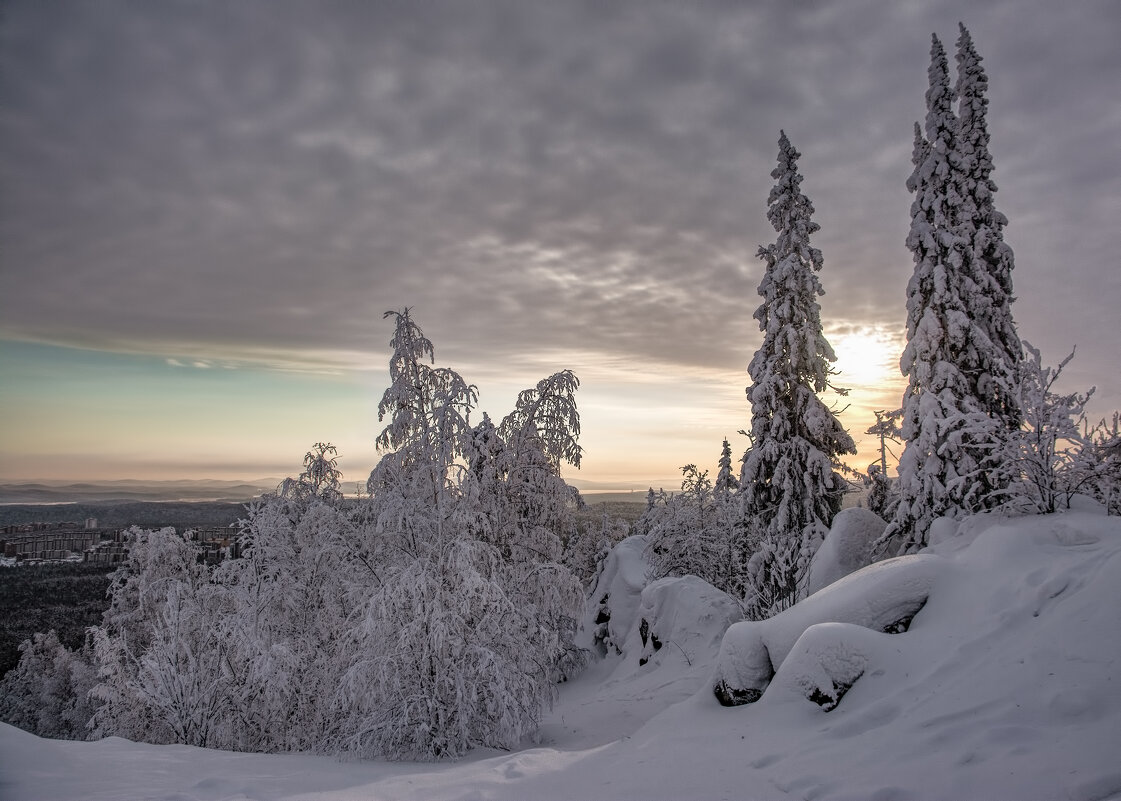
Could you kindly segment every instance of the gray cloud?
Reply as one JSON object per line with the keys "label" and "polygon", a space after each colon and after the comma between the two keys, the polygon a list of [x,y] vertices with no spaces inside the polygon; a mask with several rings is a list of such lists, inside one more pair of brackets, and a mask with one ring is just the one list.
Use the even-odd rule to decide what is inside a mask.
{"label": "gray cloud", "polygon": [[817,207],[827,319],[900,326],[910,258],[902,244],[908,221],[911,123],[922,116],[930,33],[953,45],[958,18],[970,26],[989,72],[998,204],[1013,221],[1007,236],[1017,252],[1018,317],[1027,337],[1050,351],[1080,340],[1087,368],[1115,364],[1114,317],[1121,294],[1115,263],[1121,183],[1119,125],[1121,7],[1107,0],[1062,7],[1049,2],[815,3],[238,2],[228,3],[15,0],[0,22],[0,333],[9,337],[221,358],[349,359],[359,351],[380,367],[388,334],[380,312],[410,304],[443,358],[500,364],[565,350],[602,364],[687,365],[742,371],[759,338],[752,317],[760,268],[754,249],[773,238],[764,213],[780,127],[803,153],[804,188]]}

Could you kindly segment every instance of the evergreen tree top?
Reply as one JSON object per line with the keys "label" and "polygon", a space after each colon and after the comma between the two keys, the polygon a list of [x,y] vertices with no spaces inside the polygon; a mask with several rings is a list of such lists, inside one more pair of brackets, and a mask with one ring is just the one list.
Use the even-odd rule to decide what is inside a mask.
{"label": "evergreen tree top", "polygon": [[820,230],[820,226],[812,221],[811,217],[815,211],[813,204],[801,191],[802,176],[798,172],[797,163],[802,154],[793,147],[784,131],[780,131],[778,164],[771,173],[776,182],[768,196],[768,219],[779,235],[774,245],[759,250],[759,256],[772,265],[793,254],[816,271],[821,269],[823,264],[821,251],[809,246],[809,236]]}

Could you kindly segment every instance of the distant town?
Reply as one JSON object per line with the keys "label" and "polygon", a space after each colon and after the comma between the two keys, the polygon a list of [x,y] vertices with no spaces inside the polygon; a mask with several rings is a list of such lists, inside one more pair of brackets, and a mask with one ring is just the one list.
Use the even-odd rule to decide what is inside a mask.
{"label": "distant town", "polygon": [[[93,564],[113,565],[127,560],[131,529],[99,527],[97,518],[88,518],[81,522],[37,522],[8,525],[0,528],[0,549],[4,555],[0,565],[13,566],[58,562],[81,562]],[[239,557],[241,548],[236,527],[187,529],[185,535],[198,546],[200,562],[215,564],[225,559]]]}

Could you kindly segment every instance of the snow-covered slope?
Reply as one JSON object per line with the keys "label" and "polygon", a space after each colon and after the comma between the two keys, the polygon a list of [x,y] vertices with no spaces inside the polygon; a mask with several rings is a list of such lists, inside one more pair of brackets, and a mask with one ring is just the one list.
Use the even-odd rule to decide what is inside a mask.
{"label": "snow-covered slope", "polygon": [[622,655],[609,656],[568,686],[542,730],[542,745],[511,754],[484,753],[455,764],[338,763],[330,758],[233,754],[175,746],[138,745],[115,739],[92,743],[46,742],[7,726],[0,727],[0,799],[425,799],[720,798],[757,799],[956,799],[1105,801],[1121,794],[1121,519],[1079,513],[1003,521],[997,518],[968,520],[934,549],[943,557],[925,605],[904,634],[884,635],[826,628],[866,658],[864,672],[833,711],[826,711],[780,677],[812,665],[815,644],[798,641],[759,702],[734,708],[720,707],[711,691],[711,666],[716,657],[711,629],[731,622],[714,617],[692,630],[701,635],[683,650],[664,646],[638,666],[633,634],[644,614],[661,618],[680,637],[685,609],[702,616],[723,608],[720,599],[687,581],[642,594]]}

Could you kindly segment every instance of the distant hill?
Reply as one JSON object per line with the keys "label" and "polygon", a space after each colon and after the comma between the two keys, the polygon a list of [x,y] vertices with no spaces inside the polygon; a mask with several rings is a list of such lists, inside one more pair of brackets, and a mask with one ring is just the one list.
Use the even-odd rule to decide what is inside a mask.
{"label": "distant hill", "polygon": [[99,528],[120,529],[136,525],[142,528],[160,528],[171,526],[181,531],[190,528],[213,528],[229,526],[245,516],[247,502],[199,501],[127,501],[123,500],[76,503],[0,504],[0,526],[34,523],[58,523],[71,522],[81,525],[88,519],[95,519]]}
{"label": "distant hill", "polygon": [[276,489],[280,479],[262,479],[257,481],[184,480],[166,481],[125,480],[81,482],[45,481],[0,483],[0,504],[32,504],[87,503],[133,501],[207,501],[244,502]]}
{"label": "distant hill", "polygon": [[630,503],[641,504],[645,509],[647,490],[640,491],[582,491],[581,495],[585,503],[590,506],[606,503],[610,504],[617,503]]}

